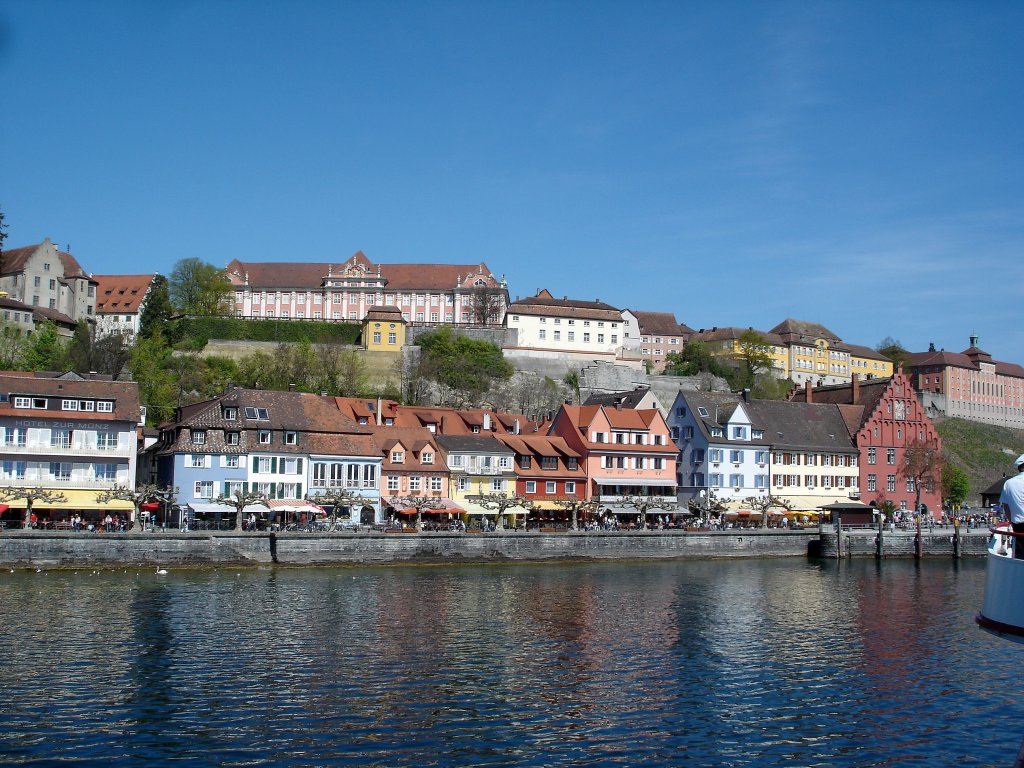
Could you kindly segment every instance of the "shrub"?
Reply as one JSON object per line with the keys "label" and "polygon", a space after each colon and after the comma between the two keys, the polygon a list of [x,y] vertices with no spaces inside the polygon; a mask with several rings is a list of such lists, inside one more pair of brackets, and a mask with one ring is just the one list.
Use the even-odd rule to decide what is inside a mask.
{"label": "shrub", "polygon": [[224,317],[191,317],[176,320],[173,324],[177,326],[175,336],[190,348],[202,347],[210,339],[263,341],[278,342],[299,342],[305,340],[315,344],[356,344],[361,332],[361,325],[357,323],[334,323],[319,321],[269,319],[248,319]]}

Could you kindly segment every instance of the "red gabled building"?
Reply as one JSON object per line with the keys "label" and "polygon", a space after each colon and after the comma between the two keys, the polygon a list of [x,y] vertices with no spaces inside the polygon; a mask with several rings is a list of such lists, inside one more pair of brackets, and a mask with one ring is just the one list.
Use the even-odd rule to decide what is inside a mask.
{"label": "red gabled building", "polygon": [[516,476],[516,487],[514,492],[527,498],[536,509],[557,512],[565,509],[554,500],[567,499],[586,500],[587,478],[581,454],[569,446],[563,438],[555,436],[496,434],[498,440],[515,452],[514,465]]}
{"label": "red gabled building", "polygon": [[[892,377],[860,381],[856,374],[852,375],[850,384],[810,387],[809,383],[802,389],[795,389],[789,400],[836,404],[839,408],[859,451],[861,501],[877,505],[890,500],[898,509],[913,510],[918,497],[915,481],[904,473],[904,462],[908,446],[918,444],[935,448],[937,455],[941,455],[941,438],[917,398],[909,377],[899,369]],[[921,489],[920,500],[926,512],[934,517],[941,516],[941,470],[936,465],[934,486]]]}

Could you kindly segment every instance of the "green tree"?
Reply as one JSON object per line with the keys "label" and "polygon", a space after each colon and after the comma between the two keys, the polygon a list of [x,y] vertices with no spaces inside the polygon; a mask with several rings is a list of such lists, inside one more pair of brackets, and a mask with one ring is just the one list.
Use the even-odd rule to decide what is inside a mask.
{"label": "green tree", "polygon": [[67,345],[60,337],[53,322],[48,320],[32,335],[22,353],[21,368],[28,371],[59,370],[63,369],[67,360]]}
{"label": "green tree", "polygon": [[131,350],[130,337],[117,332],[96,339],[95,328],[85,321],[79,321],[67,348],[68,367],[79,372],[94,371],[118,377],[128,362]]}
{"label": "green tree", "polygon": [[793,382],[789,379],[779,379],[774,377],[769,374],[758,374],[750,391],[753,398],[767,400],[785,400],[792,388]]}
{"label": "green tree", "polygon": [[230,299],[233,289],[225,270],[219,269],[196,258],[187,258],[178,261],[173,268],[168,284],[171,301],[184,313],[195,315],[226,315],[230,307]]}
{"label": "green tree", "polygon": [[733,375],[732,369],[718,357],[713,355],[705,343],[701,341],[693,341],[687,343],[681,352],[670,352],[666,357],[666,367],[662,375],[685,376],[695,376],[702,373],[707,373],[729,380]]}
{"label": "green tree", "polygon": [[964,504],[969,496],[970,488],[970,482],[967,474],[960,468],[948,460],[943,460],[941,478],[943,499],[952,507],[958,507]]}
{"label": "green tree", "polygon": [[129,366],[134,380],[138,383],[141,403],[147,408],[147,422],[152,425],[171,418],[178,401],[179,389],[170,365],[172,352],[158,328],[149,338],[140,339],[131,352]]}
{"label": "green tree", "polygon": [[155,329],[164,327],[174,313],[174,307],[171,301],[168,280],[163,275],[155,274],[150,284],[140,316],[140,325],[139,336],[149,338]]}
{"label": "green tree", "polygon": [[417,341],[423,353],[422,364],[424,374],[442,388],[443,400],[450,400],[456,407],[479,403],[483,394],[496,382],[508,380],[514,371],[510,363],[504,359],[501,349],[493,342],[454,335],[450,327],[444,326],[435,331],[421,335]]}
{"label": "green tree", "polygon": [[736,358],[739,366],[738,378],[733,382],[739,388],[747,388],[752,387],[758,375],[771,371],[772,360],[769,350],[770,346],[761,334],[751,328],[742,332],[738,339],[739,352]]}
{"label": "green tree", "polygon": [[19,370],[22,364],[24,351],[28,343],[28,338],[23,331],[11,322],[0,320],[0,370]]}
{"label": "green tree", "polygon": [[905,367],[909,359],[909,353],[902,345],[899,341],[891,337],[885,337],[876,348],[878,352],[892,361],[895,367]]}

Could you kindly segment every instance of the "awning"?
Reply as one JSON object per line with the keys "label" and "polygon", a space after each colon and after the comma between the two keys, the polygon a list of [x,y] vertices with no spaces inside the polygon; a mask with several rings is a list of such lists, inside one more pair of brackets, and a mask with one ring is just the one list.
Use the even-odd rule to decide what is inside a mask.
{"label": "awning", "polygon": [[618,477],[594,477],[593,480],[597,483],[603,485],[647,486],[654,487],[674,487],[677,485],[675,480],[669,479],[656,479],[640,478]]}
{"label": "awning", "polygon": [[[218,513],[225,514],[235,514],[236,507],[221,504],[203,503],[194,502],[186,505],[195,514],[214,515]],[[261,504],[251,504],[244,507],[243,514],[255,513],[260,514],[266,513],[270,511],[267,507]]]}
{"label": "awning", "polygon": [[[429,497],[430,507],[422,510],[425,513],[448,513],[452,514],[464,512],[464,508],[456,504],[448,497]],[[393,508],[401,514],[415,514],[415,508],[409,507],[405,507],[402,503],[402,497],[381,497],[384,504]]]}
{"label": "awning", "polygon": [[160,506],[160,502],[157,502],[145,502],[139,505],[140,506],[140,510],[150,512],[158,511]]}
{"label": "awning", "polygon": [[[97,494],[103,490],[70,490],[49,488],[49,490],[58,491],[63,494],[67,500],[60,503],[47,503],[40,501],[33,502],[33,510],[55,509],[60,510],[87,510],[134,511],[134,505],[130,501],[116,500],[101,503],[96,501]],[[25,509],[27,505],[26,499],[13,499],[6,502],[8,508],[17,509]]]}
{"label": "awning", "polygon": [[[322,507],[297,500],[282,500],[278,499],[268,501],[269,508],[279,512],[295,512],[311,514],[318,513],[322,513],[325,511]],[[252,507],[247,507],[245,510],[250,511]]]}

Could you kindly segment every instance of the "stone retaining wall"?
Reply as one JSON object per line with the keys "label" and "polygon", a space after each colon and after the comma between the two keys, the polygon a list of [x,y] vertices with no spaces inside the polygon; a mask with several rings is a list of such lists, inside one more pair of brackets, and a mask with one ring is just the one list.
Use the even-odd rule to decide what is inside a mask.
{"label": "stone retaining wall", "polygon": [[806,557],[812,544],[817,544],[817,531],[767,530],[707,532],[577,532],[573,533],[501,532],[482,534],[448,533],[346,533],[324,534],[282,533],[144,533],[126,534],[17,531],[0,535],[0,567],[58,568],[62,567],[256,565],[273,563],[298,566],[409,563],[483,563],[500,561],[619,560],[755,557]]}
{"label": "stone retaining wall", "polygon": [[[842,536],[842,553],[844,557],[875,557],[877,550],[877,530],[864,528],[844,530]],[[909,558],[915,556],[915,530],[900,530],[892,532],[884,531],[882,543],[882,556],[886,558]],[[953,529],[949,528],[922,531],[922,552],[925,557],[954,557]],[[975,529],[967,531],[961,528],[959,552],[961,557],[985,556],[990,535],[986,529]],[[834,527],[821,532],[819,555],[826,558],[836,558],[836,535]]]}

